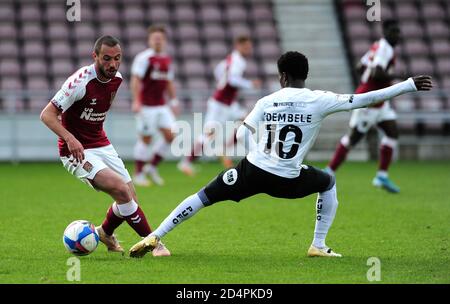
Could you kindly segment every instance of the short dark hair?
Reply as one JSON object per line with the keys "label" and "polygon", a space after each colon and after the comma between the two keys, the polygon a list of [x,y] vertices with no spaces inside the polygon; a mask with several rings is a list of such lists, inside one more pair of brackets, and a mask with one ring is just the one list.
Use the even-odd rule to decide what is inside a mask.
{"label": "short dark hair", "polygon": [[156,32],[160,32],[164,34],[165,35],[167,35],[167,31],[164,25],[152,25],[148,27],[148,33],[149,35]]}
{"label": "short dark hair", "polygon": [[278,70],[280,74],[284,72],[285,73],[295,79],[306,80],[308,75],[309,68],[308,61],[307,57],[301,53],[296,51],[288,51],[281,56],[278,60],[277,64],[278,66]]}
{"label": "short dark hair", "polygon": [[104,35],[97,39],[94,46],[94,50],[97,55],[100,53],[101,47],[104,44],[110,47],[113,47],[117,45],[120,45],[120,41],[116,38],[112,36],[108,35]]}
{"label": "short dark hair", "polygon": [[384,21],[383,22],[382,26],[383,30],[384,31],[390,28],[391,27],[398,27],[398,22],[396,20],[392,19],[388,19]]}
{"label": "short dark hair", "polygon": [[251,41],[251,37],[249,35],[243,34],[242,35],[238,35],[238,36],[234,38],[234,42],[238,44],[240,44]]}

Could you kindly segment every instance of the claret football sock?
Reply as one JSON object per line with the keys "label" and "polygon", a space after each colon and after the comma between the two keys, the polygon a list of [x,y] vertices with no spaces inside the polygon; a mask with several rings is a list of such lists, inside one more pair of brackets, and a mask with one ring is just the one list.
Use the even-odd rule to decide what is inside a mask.
{"label": "claret football sock", "polygon": [[336,171],[339,167],[345,160],[349,151],[349,140],[347,135],[342,138],[338,144],[334,155],[328,166],[332,171]]}
{"label": "claret football sock", "polygon": [[120,214],[116,202],[114,202],[109,208],[107,212],[106,217],[103,223],[102,222],[102,227],[106,234],[108,235],[112,235],[115,229],[121,225],[123,223],[124,219]]}
{"label": "claret football sock", "polygon": [[325,240],[329,229],[331,226],[335,216],[338,204],[336,189],[336,184],[330,190],[320,193],[319,193],[317,201],[316,222],[314,234],[313,245],[318,248],[325,248],[326,246]]}
{"label": "claret football sock", "polygon": [[144,237],[151,233],[151,229],[148,223],[145,215],[142,210],[134,200],[133,200],[128,203],[124,204],[118,204],[118,207],[120,214],[127,222],[136,232],[139,236]]}

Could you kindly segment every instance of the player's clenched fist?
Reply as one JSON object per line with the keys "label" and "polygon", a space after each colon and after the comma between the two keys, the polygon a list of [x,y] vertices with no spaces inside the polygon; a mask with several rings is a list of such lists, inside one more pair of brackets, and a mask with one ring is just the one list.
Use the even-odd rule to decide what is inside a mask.
{"label": "player's clenched fist", "polygon": [[415,85],[418,91],[427,91],[431,90],[432,86],[432,77],[427,75],[421,75],[417,76],[414,76],[413,79]]}

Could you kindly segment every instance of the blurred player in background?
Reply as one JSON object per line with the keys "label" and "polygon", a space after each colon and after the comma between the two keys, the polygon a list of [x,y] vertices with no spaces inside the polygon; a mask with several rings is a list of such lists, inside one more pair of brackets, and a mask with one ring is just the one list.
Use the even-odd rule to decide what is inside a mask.
{"label": "blurred player in background", "polygon": [[[392,193],[397,193],[401,190],[388,178],[388,169],[391,163],[395,149],[397,148],[398,132],[396,121],[397,115],[390,105],[388,100],[384,102],[367,108],[353,110],[349,125],[351,129],[350,133],[342,137],[338,145],[334,155],[326,170],[330,173],[334,173],[345,160],[348,153],[365,135],[372,126],[376,126],[385,133],[381,140],[378,171],[373,181],[374,186],[381,187]],[[396,78],[404,78],[403,76],[392,74],[395,61],[395,56],[394,49],[400,38],[400,30],[395,20],[386,20],[383,24],[383,33],[384,37],[374,43],[369,50],[362,58],[358,66],[358,71],[361,76],[359,86],[354,93],[363,93],[387,87],[391,85],[391,81]]]}
{"label": "blurred player in background", "polygon": [[[109,194],[115,201],[109,208],[105,219],[101,226],[96,227],[101,241],[105,244],[109,251],[124,252],[113,232],[124,220],[142,237],[148,235],[151,231],[144,213],[138,205],[135,190],[128,172],[119,156],[107,137],[103,129],[104,120],[122,80],[122,76],[118,71],[122,58],[122,52],[119,41],[111,36],[102,36],[95,43],[93,55],[94,61],[92,65],[81,68],[68,78],[50,102],[41,113],[41,121],[59,137],[58,141],[60,158],[65,168],[72,174],[95,189]],[[171,255],[161,243],[157,250],[156,256]],[[57,118],[61,115],[61,121]]]}
{"label": "blurred player in background", "polygon": [[[265,193],[274,197],[290,199],[301,198],[318,192],[315,232],[313,240],[307,255],[313,257],[342,257],[327,246],[325,240],[334,219],[338,205],[335,177],[323,171],[303,164],[303,160],[313,145],[318,134],[322,122],[329,114],[365,107],[402,94],[419,90],[430,90],[432,86],[431,77],[427,76],[414,77],[390,87],[366,93],[343,95],[318,90],[312,91],[304,87],[308,72],[308,60],[303,54],[296,52],[287,52],[278,59],[279,78],[282,89],[259,100],[252,111],[244,120],[244,124],[239,127],[236,138],[249,149],[248,155],[234,168],[224,171],[203,188],[180,203],[152,234],[136,244],[130,249],[130,257],[141,257],[158,246],[161,238],[203,208],[225,200],[239,201],[260,193]],[[263,134],[256,143],[252,135],[257,130],[262,130]],[[272,247],[278,244],[267,244]]]}
{"label": "blurred player in background", "polygon": [[[175,123],[175,114],[178,114],[179,106],[173,81],[174,74],[171,56],[166,53],[167,35],[164,26],[150,26],[148,40],[149,48],[136,56],[133,62],[131,70],[131,91],[133,99],[132,110],[136,113],[138,137],[134,150],[135,166],[135,172],[133,180],[136,185],[147,186],[151,184],[147,177],[148,174],[156,185],[163,185],[164,181],[158,173],[157,167],[169,151],[170,145],[174,138],[171,128]],[[152,141],[159,132],[161,136],[151,147]],[[169,105],[166,101],[166,93],[169,100]]]}
{"label": "blurred player in background", "polygon": [[[225,121],[235,121],[246,116],[246,111],[240,107],[236,99],[239,89],[255,89],[261,87],[261,81],[257,79],[253,80],[248,80],[243,77],[246,67],[246,59],[252,55],[253,47],[250,36],[243,35],[236,38],[234,44],[234,50],[223,60],[217,65],[214,71],[214,75],[217,83],[217,88],[212,97],[208,100],[207,107],[207,112],[205,117],[204,128],[205,134],[203,134],[195,141],[190,155],[181,160],[178,164],[179,170],[190,176],[194,175],[193,161],[201,155],[203,145],[208,141],[212,141],[214,137],[214,132],[213,128],[215,124],[220,124],[225,127]],[[232,166],[232,161],[223,155],[221,158],[223,163],[226,168]]]}

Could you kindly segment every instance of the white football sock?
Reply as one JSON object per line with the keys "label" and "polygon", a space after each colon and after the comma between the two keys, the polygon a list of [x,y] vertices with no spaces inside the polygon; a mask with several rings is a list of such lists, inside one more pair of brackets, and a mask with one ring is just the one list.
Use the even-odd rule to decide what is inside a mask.
{"label": "white football sock", "polygon": [[192,195],[187,198],[176,207],[164,221],[160,224],[158,228],[151,233],[151,235],[155,235],[161,238],[169,232],[178,225],[192,216],[205,206],[203,202],[207,201],[206,197],[202,191]]}
{"label": "white football sock", "polygon": [[146,162],[150,160],[151,156],[151,152],[150,145],[145,144],[142,140],[139,139],[136,143],[134,147],[134,159],[140,161]]}
{"label": "white football sock", "polygon": [[336,189],[336,183],[331,189],[324,192],[318,194],[317,204],[316,223],[315,227],[313,245],[318,248],[322,248],[326,247],[325,241],[328,231],[331,226],[335,216],[338,204]]}
{"label": "white football sock", "polygon": [[154,145],[153,150],[153,155],[156,154],[161,155],[159,156],[164,156],[169,152],[170,148],[170,143],[167,143],[164,138],[160,138]]}
{"label": "white football sock", "polygon": [[130,201],[130,202],[123,204],[117,204],[117,209],[118,207],[119,212],[122,217],[126,217],[135,213],[138,208],[138,204],[133,200]]}

